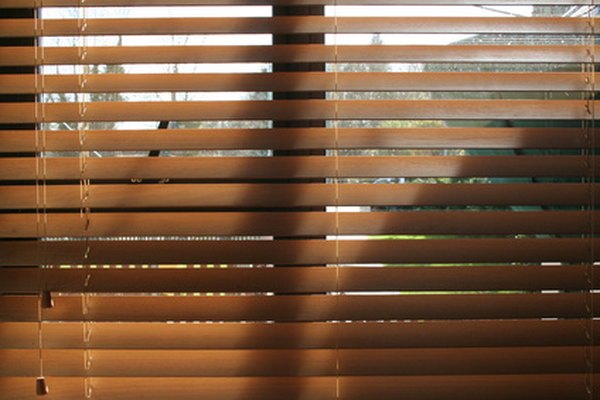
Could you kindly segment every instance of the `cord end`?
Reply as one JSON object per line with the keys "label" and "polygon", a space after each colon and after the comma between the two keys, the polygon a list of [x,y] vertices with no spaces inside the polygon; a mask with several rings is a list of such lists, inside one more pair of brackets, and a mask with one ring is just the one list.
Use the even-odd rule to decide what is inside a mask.
{"label": "cord end", "polygon": [[42,308],[50,308],[54,307],[54,301],[53,299],[50,291],[43,291],[41,295],[41,304]]}
{"label": "cord end", "polygon": [[39,396],[47,395],[49,393],[49,389],[44,376],[36,378],[36,394]]}

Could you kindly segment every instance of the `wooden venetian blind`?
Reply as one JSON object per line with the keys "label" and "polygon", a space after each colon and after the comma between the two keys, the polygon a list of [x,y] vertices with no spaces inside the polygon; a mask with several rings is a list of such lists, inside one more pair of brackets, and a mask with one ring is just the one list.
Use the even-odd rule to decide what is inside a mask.
{"label": "wooden venetian blind", "polygon": [[596,8],[593,0],[211,0],[1,0],[0,46],[0,399],[47,399],[376,400],[594,400],[600,395],[598,336],[597,212],[595,100]]}

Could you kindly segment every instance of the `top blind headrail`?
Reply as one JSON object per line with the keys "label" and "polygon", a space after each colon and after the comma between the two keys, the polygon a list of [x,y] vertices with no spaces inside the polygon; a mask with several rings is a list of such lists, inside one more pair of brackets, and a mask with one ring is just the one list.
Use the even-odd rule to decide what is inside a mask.
{"label": "top blind headrail", "polygon": [[532,0],[526,3],[520,0],[83,0],[4,0],[2,6],[8,8],[68,7],[91,6],[97,7],[110,6],[162,6],[229,5],[245,6],[258,5],[287,6],[322,5],[441,5],[543,5],[590,5],[590,0]]}

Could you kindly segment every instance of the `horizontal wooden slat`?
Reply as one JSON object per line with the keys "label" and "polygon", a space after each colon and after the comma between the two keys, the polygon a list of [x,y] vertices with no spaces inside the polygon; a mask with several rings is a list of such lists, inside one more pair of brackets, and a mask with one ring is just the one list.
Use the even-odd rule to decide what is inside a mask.
{"label": "horizontal wooden slat", "polygon": [[[589,74],[573,72],[545,72],[541,73],[527,72],[514,73],[460,72],[421,72],[417,73],[389,72],[347,73],[307,72],[299,73],[288,72],[284,73],[238,73],[233,80],[231,74],[95,74],[83,76],[77,75],[48,75],[36,80],[34,74],[4,75],[0,76],[0,93],[67,93],[82,92],[93,93],[116,92],[199,91],[311,91],[317,90],[332,91],[506,91],[592,91]],[[82,88],[82,80],[86,81]]]}
{"label": "horizontal wooden slat", "polygon": [[[94,295],[86,297],[87,315],[83,316],[81,296],[63,296],[54,298],[54,307],[43,310],[43,321],[79,321],[86,320],[103,322],[116,321],[275,321],[290,322],[295,321],[370,320],[474,319],[559,318],[587,318],[591,315],[588,306],[593,302],[593,310],[599,310],[600,295],[581,293],[555,293],[549,294],[489,294],[381,295],[377,296],[355,295],[237,296],[108,296]],[[38,296],[2,296],[0,300],[0,320],[4,322],[32,322],[38,319]]]}
{"label": "horizontal wooden slat", "polygon": [[466,212],[456,211],[414,211],[366,213],[343,212],[338,214],[331,212],[252,212],[186,213],[90,213],[83,219],[79,212],[46,214],[42,227],[36,214],[0,214],[0,238],[49,237],[149,236],[233,236],[237,235],[304,236],[375,234],[458,234],[476,235],[537,234],[585,234],[591,232],[590,217],[596,230],[600,228],[600,214],[581,211],[521,211],[517,212],[505,211]]}
{"label": "horizontal wooden slat", "polygon": [[402,18],[386,17],[365,17],[357,18],[306,16],[288,16],[268,18],[185,18],[87,19],[84,30],[76,19],[57,20],[53,19],[36,20],[30,19],[5,19],[0,29],[0,37],[106,35],[149,34],[198,34],[233,33],[262,33],[285,34],[314,33],[472,33],[478,34],[489,33],[578,34],[592,33],[588,19],[578,18],[536,17],[498,18],[488,17],[466,18],[447,17],[443,18],[419,17]]}
{"label": "horizontal wooden slat", "polygon": [[[0,241],[0,266],[87,264],[258,264],[312,265],[340,263],[462,263],[479,262],[483,263],[526,262],[588,262],[593,256],[590,240],[577,238],[555,239],[452,239],[418,240],[300,240],[278,241],[263,240],[243,241],[191,241],[177,240],[107,241]],[[593,250],[600,250],[600,241],[594,239]]]}
{"label": "horizontal wooden slat", "polygon": [[12,268],[0,269],[0,293],[34,293],[41,290],[56,292],[254,292],[299,293],[318,293],[336,291],[458,291],[481,290],[588,290],[591,286],[589,279],[594,279],[593,287],[600,287],[600,275],[596,269],[580,265],[558,266],[503,266],[460,267],[387,267],[383,268],[369,267],[309,267],[286,268],[162,269],[56,269]]}
{"label": "horizontal wooden slat", "polygon": [[133,157],[91,157],[86,159],[83,169],[79,158],[75,157],[38,159],[34,158],[0,158],[0,180],[32,180],[42,178],[48,180],[99,179],[249,179],[339,178],[417,177],[586,177],[600,173],[600,163],[585,156],[521,156],[351,156],[333,157],[311,156],[283,157],[183,157],[161,158]]}
{"label": "horizontal wooden slat", "polygon": [[[593,357],[593,368],[600,368],[600,346],[591,349],[587,346],[569,347],[554,347],[459,348],[455,349],[393,349],[259,350],[88,350],[87,354],[92,360],[88,369],[83,365],[84,350],[47,350],[43,351],[45,375],[55,377],[81,377],[85,376],[102,377],[221,377],[278,376],[282,377],[307,376],[379,376],[452,375],[475,374],[481,375],[502,374],[567,373],[586,373],[589,369],[585,355]],[[36,377],[39,373],[39,354],[37,350],[0,350],[0,377]]]}
{"label": "horizontal wooden slat", "polygon": [[522,45],[489,45],[475,46],[467,45],[423,46],[397,45],[370,46],[346,45],[342,46],[322,45],[290,45],[250,46],[161,46],[86,47],[85,58],[77,47],[50,47],[44,48],[43,56],[32,47],[22,47],[0,48],[0,66],[52,65],[73,64],[177,63],[239,63],[262,62],[287,63],[318,62],[442,62],[551,63],[571,64],[588,63],[592,60],[588,54],[589,46],[575,45],[546,45],[542,46]]}
{"label": "horizontal wooden slat", "polygon": [[340,128],[336,131],[328,128],[245,129],[184,129],[162,130],[87,130],[84,143],[80,143],[78,132],[62,130],[54,131],[0,131],[0,143],[3,152],[29,152],[42,150],[42,141],[36,141],[36,136],[45,138],[43,148],[49,151],[112,150],[153,150],[158,149],[173,150],[224,149],[268,149],[281,150],[304,149],[359,148],[504,148],[512,149],[531,148],[581,148],[593,146],[591,142],[600,143],[600,130],[590,132],[586,129],[576,128],[442,128]]}
{"label": "horizontal wooden slat", "polygon": [[[379,399],[392,399],[405,396],[411,399],[420,400],[433,400],[442,398],[450,400],[470,400],[480,399],[482,395],[487,399],[524,400],[535,398],[546,399],[585,399],[588,391],[582,387],[591,388],[583,382],[585,378],[575,375],[556,375],[504,375],[489,377],[478,375],[470,375],[458,377],[412,377],[350,378],[340,381],[340,398],[350,400],[366,400],[375,396]],[[596,383],[597,377],[593,375],[593,383],[591,387],[595,393],[600,386]]]}
{"label": "horizontal wooden slat", "polygon": [[[95,322],[87,326],[93,332],[85,344],[82,334],[84,329],[83,324],[74,322],[43,322],[43,341],[45,349],[80,349],[84,348],[105,349],[266,349],[373,348],[412,348],[535,346],[579,346],[600,343],[600,338],[596,334],[591,340],[586,335],[586,330],[600,328],[600,321],[583,320],[533,320],[522,319],[518,320],[485,320],[398,322],[350,322],[271,323],[173,324],[151,323],[107,323]],[[4,322],[0,324],[0,349],[38,349],[38,323]]]}
{"label": "horizontal wooden slat", "polygon": [[351,120],[369,119],[378,120],[411,119],[431,119],[454,120],[472,119],[479,120],[504,120],[521,119],[540,120],[589,119],[594,111],[600,113],[600,102],[592,102],[590,112],[586,110],[587,101],[581,100],[382,100],[305,100],[239,101],[120,102],[68,103],[0,103],[0,123],[16,123],[119,121],[140,121],[163,120],[175,121],[192,120],[311,120],[328,119]]}
{"label": "horizontal wooden slat", "polygon": [[[290,398],[320,400],[366,400],[375,397],[384,400],[391,400],[403,395],[415,400],[434,400],[442,397],[449,400],[480,400],[483,393],[489,400],[528,400],[535,398],[550,400],[586,400],[590,397],[585,390],[590,374],[521,374],[489,376],[482,375],[448,376],[374,377],[304,377],[297,378],[281,377],[270,378],[258,377],[232,378],[91,378],[87,381],[93,389],[93,398],[99,400],[128,400],[133,396],[151,400],[161,400],[175,394],[178,399],[190,400],[204,397],[216,400],[254,399],[281,400]],[[85,396],[84,378],[64,378],[52,377],[47,380],[51,388],[45,399],[78,400]],[[29,400],[40,399],[36,395],[30,378],[0,378],[0,400],[12,399]],[[594,374],[593,382],[598,386],[598,374]]]}
{"label": "horizontal wooden slat", "polygon": [[[523,5],[523,1],[517,0],[337,0],[334,4],[334,0],[87,0],[84,5],[97,7],[108,6],[155,6],[178,5],[292,5],[376,5]],[[81,6],[80,0],[5,0],[2,7],[13,8],[54,7]],[[590,0],[534,0],[530,2],[539,5],[588,5]]]}
{"label": "horizontal wooden slat", "polygon": [[[339,184],[313,184],[158,184],[90,185],[85,205],[92,208],[108,209],[179,208],[210,207],[214,208],[253,207],[319,207],[328,205],[353,206],[414,206],[437,205],[441,206],[460,205],[573,205],[582,206],[598,200],[600,196],[592,196],[592,191],[597,194],[600,189],[595,185],[579,183],[491,184],[454,184],[450,185],[428,184]],[[39,189],[44,191],[44,200],[36,201],[36,188],[32,186],[0,186],[0,209],[72,208],[81,209],[82,202],[79,184],[71,185],[48,185]]]}

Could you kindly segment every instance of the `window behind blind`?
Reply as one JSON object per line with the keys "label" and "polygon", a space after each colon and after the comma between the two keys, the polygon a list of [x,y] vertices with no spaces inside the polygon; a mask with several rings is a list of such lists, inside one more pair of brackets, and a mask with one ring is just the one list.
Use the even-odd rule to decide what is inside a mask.
{"label": "window behind blind", "polygon": [[597,218],[595,97],[596,9],[593,1],[555,1],[361,0],[250,1],[234,0],[3,0],[0,33],[0,399],[29,399],[41,395],[57,399],[344,399],[594,399],[598,392],[596,239]]}

